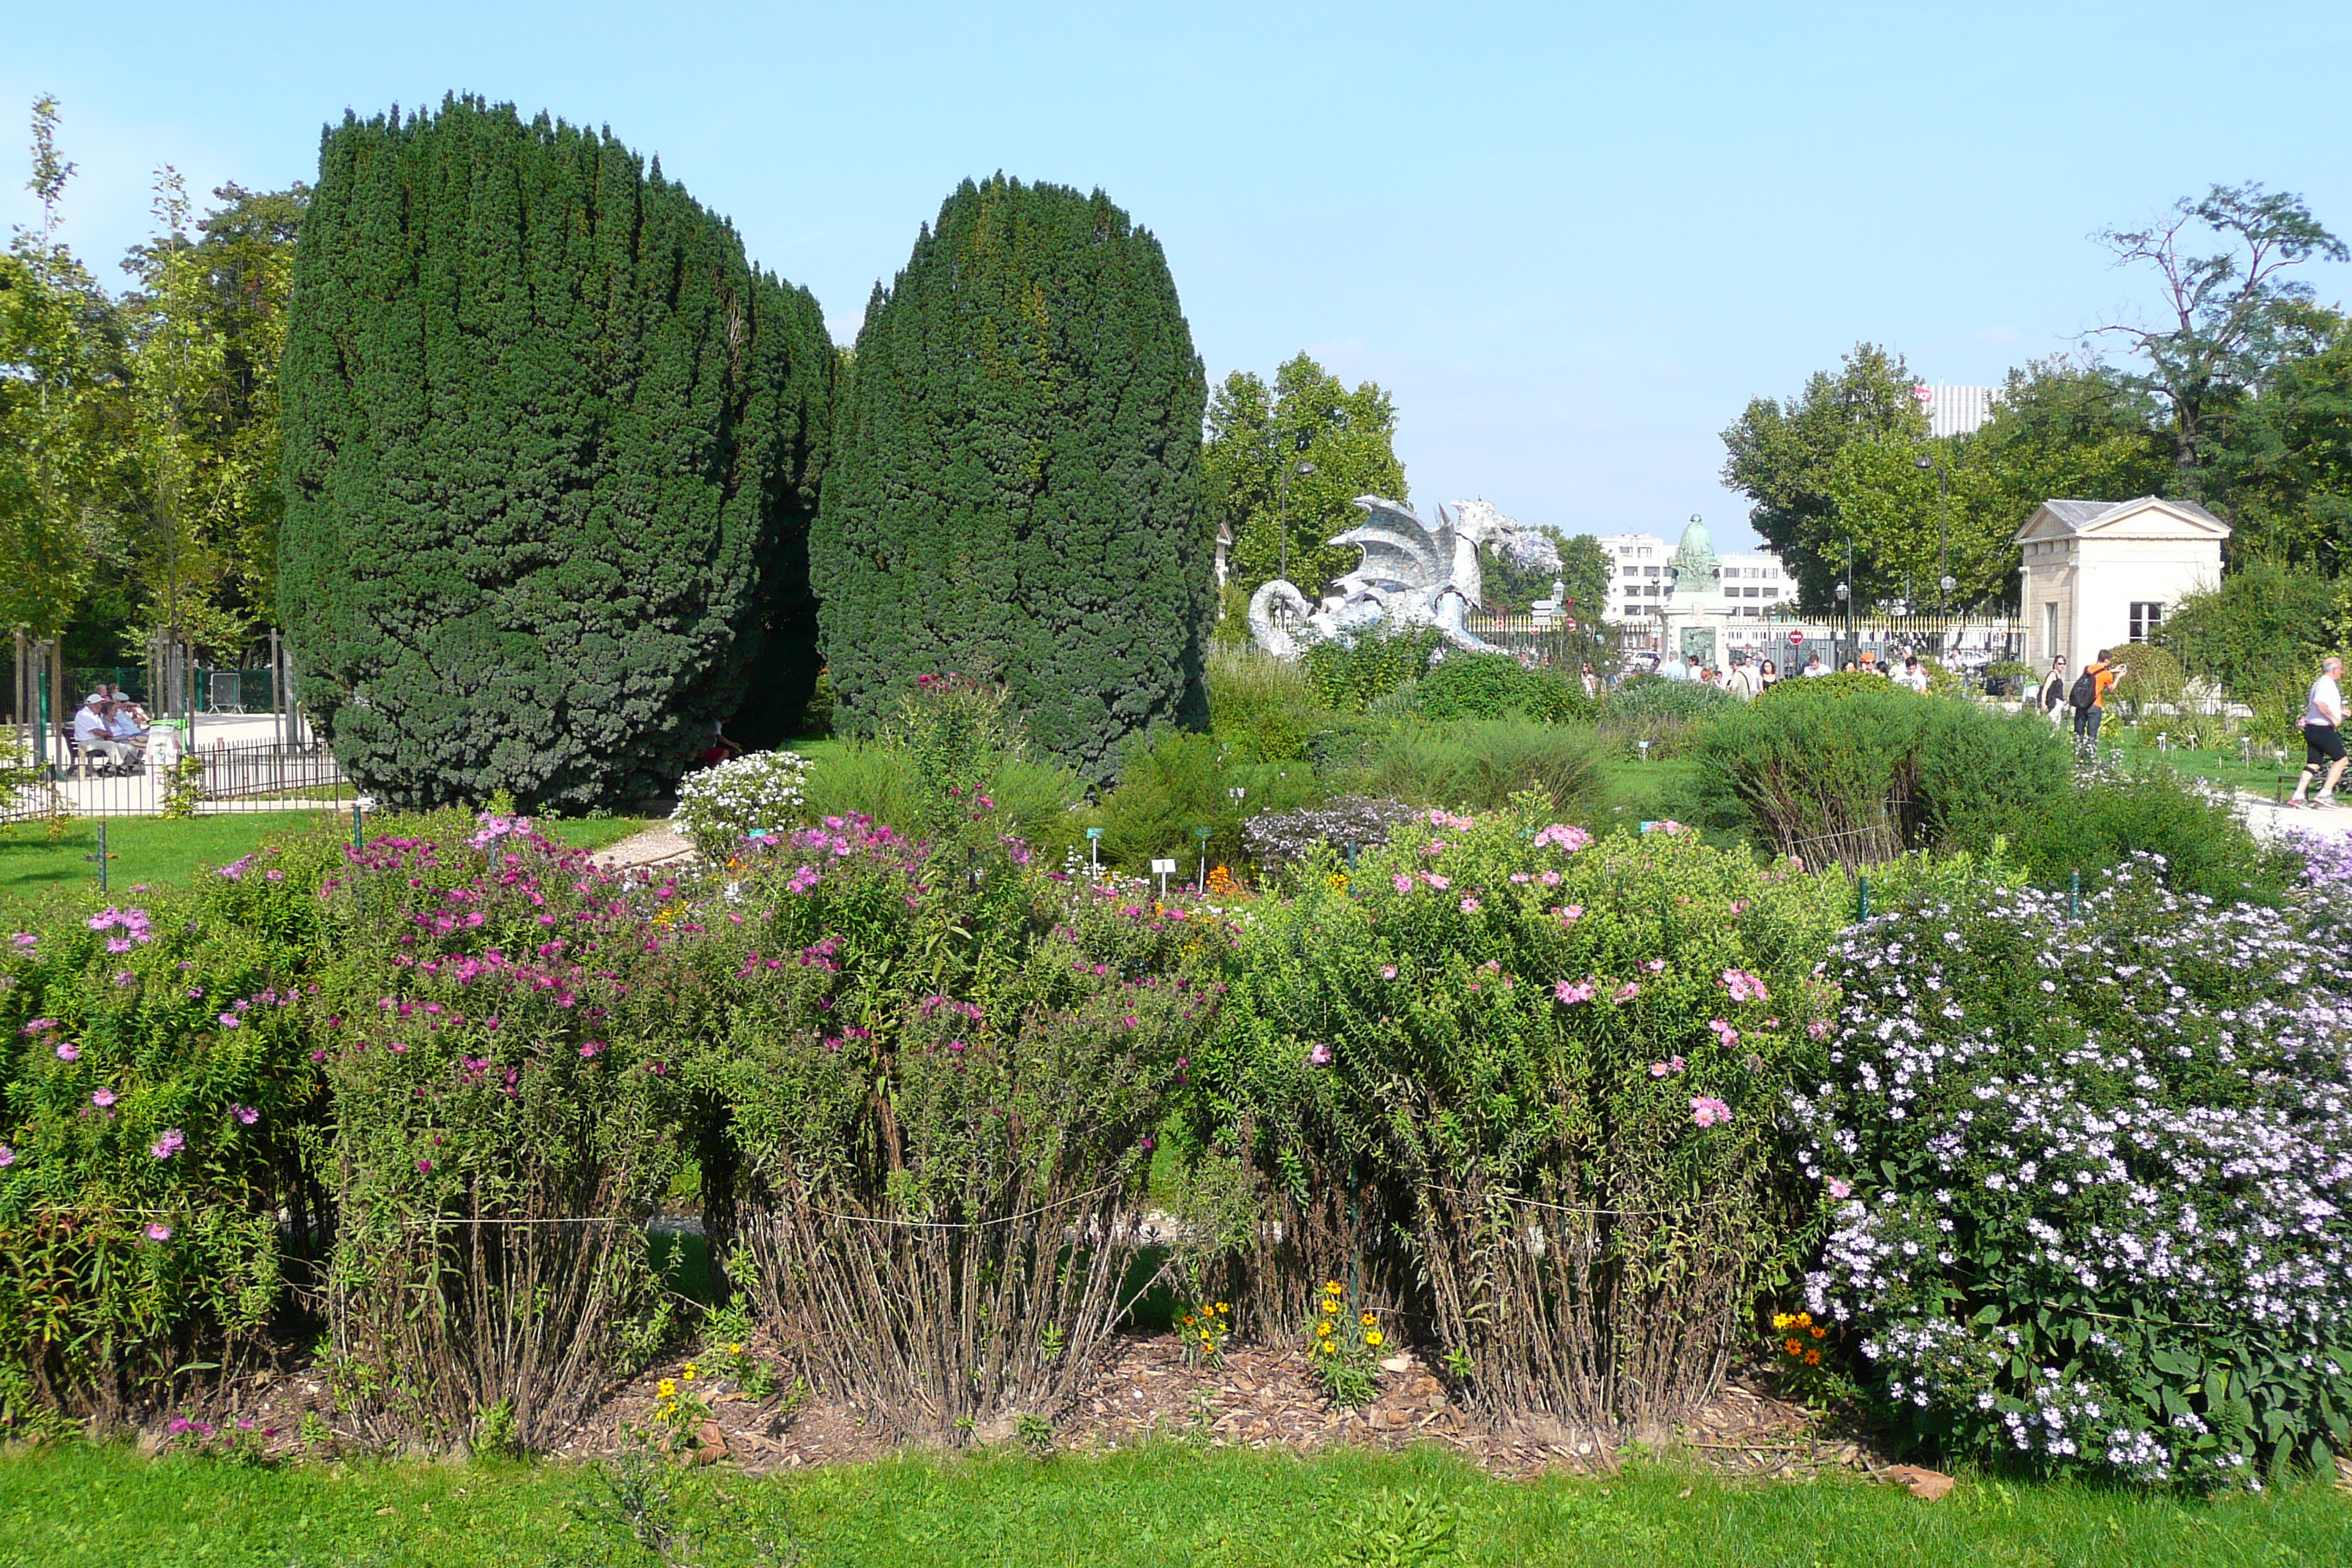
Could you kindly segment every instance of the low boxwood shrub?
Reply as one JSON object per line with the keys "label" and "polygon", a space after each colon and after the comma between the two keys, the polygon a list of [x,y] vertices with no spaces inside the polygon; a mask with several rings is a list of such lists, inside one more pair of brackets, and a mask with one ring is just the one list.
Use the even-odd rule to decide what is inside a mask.
{"label": "low boxwood shrub", "polygon": [[1592,705],[1577,681],[1541,666],[1528,666],[1505,654],[1475,654],[1452,650],[1421,677],[1415,688],[1415,708],[1429,721],[1494,720],[1515,716],[1554,723],[1583,716]]}
{"label": "low boxwood shrub", "polygon": [[339,1218],[328,1297],[337,1373],[352,1407],[386,1437],[464,1440],[487,1418],[522,1448],[541,1448],[654,1347],[668,1310],[648,1264],[646,1226],[688,1150],[681,1037],[709,1008],[698,990],[708,970],[687,962],[703,926],[673,881],[634,888],[535,834],[528,821],[488,812],[471,829],[376,838],[327,888],[337,956],[325,982],[338,1016],[320,1028],[318,1048],[334,1100],[333,1187]]}
{"label": "low boxwood shrub", "polygon": [[1818,1017],[1810,966],[1841,915],[1807,880],[1670,831],[1601,840],[1532,813],[1533,801],[1483,821],[1433,811],[1343,876],[1328,857],[1288,901],[1259,909],[1235,949],[1213,1037],[1194,1058],[1184,1107],[1193,1160],[1239,1163],[1265,1205],[1234,1286],[1253,1331],[1283,1336],[1313,1313],[1326,1281],[1341,1281],[1354,1310],[1402,1310],[1475,1404],[1496,1412],[1542,1413],[1601,1436],[1659,1437],[1717,1386],[1758,1280],[1793,1258],[1796,1237],[1770,1163],[1799,1044]]}
{"label": "low boxwood shrub", "polygon": [[2009,889],[1908,905],[1845,932],[1823,974],[1842,994],[1835,1027],[1790,1102],[1806,1176],[1819,1184],[1832,1226],[1804,1304],[1845,1353],[1868,1401],[1903,1440],[1955,1459],[2005,1460],[2154,1481],[2220,1482],[2293,1462],[2320,1466],[2352,1444],[2352,995],[2343,915],[2317,899],[2279,911],[2170,891],[2150,864],[2135,862],[2093,879],[2073,921],[2063,894]]}
{"label": "low boxwood shrub", "polygon": [[784,839],[700,951],[708,985],[728,995],[722,1019],[689,1046],[688,1079],[722,1116],[729,1159],[704,1166],[705,1191],[722,1181],[739,1216],[727,1271],[824,1386],[883,1429],[933,1440],[1010,1439],[1018,1416],[1060,1410],[1089,1373],[1089,1360],[1132,1301],[1121,1291],[1139,1248],[1154,1137],[1215,998],[1183,977],[1200,950],[1223,946],[1223,927],[1116,891],[1024,870],[1021,846],[975,831],[928,847],[861,819]]}
{"label": "low boxwood shrub", "polygon": [[323,1012],[312,971],[320,949],[320,879],[338,851],[330,833],[266,848],[200,877],[193,889],[154,898],[133,889],[115,907],[36,922],[0,948],[0,1428],[37,1430],[70,1415],[116,1415],[264,1348],[269,1330],[285,1327],[291,1287],[310,1283],[327,1223],[319,1069],[307,1055]]}

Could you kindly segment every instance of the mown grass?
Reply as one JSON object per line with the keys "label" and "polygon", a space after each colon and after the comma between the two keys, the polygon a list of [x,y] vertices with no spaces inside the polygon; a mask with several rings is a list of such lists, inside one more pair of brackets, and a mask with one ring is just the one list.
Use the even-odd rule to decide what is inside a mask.
{"label": "mown grass", "polygon": [[[1080,1564],[1091,1568],[1346,1568],[1347,1564],[1793,1565],[1797,1568],[1938,1568],[1948,1565],[2322,1565],[2352,1561],[2352,1500],[2314,1484],[2210,1501],[2073,1486],[1968,1480],[1940,1503],[1852,1479],[1730,1485],[1654,1465],[1608,1478],[1498,1481],[1431,1449],[1393,1457],[1339,1452],[1311,1459],[1166,1443],[1116,1455],[1038,1460],[1004,1452],[960,1460],[898,1458],[755,1482],[706,1472],[677,1477],[688,1519],[708,1519],[713,1486],[733,1496],[740,1515],[788,1530],[800,1563],[906,1568]],[[149,1462],[121,1447],[74,1445],[19,1452],[0,1461],[0,1562],[73,1567],[171,1563],[315,1568],[540,1568],[540,1564],[656,1561],[576,1514],[574,1505],[609,1498],[591,1470],[568,1465],[447,1465],[351,1462],[264,1468],[174,1458]],[[736,1537],[716,1532],[681,1562],[754,1562]]]}
{"label": "mown grass", "polygon": [[[107,821],[110,896],[119,900],[137,886],[154,889],[183,885],[205,868],[233,861],[265,843],[309,830],[329,816],[347,832],[349,816],[310,812],[257,812],[205,816],[189,818],[125,817]],[[52,838],[45,823],[21,824],[0,835],[0,910],[54,898],[99,900],[95,819],[72,818],[60,837]],[[574,847],[597,848],[638,831],[645,824],[635,816],[541,822],[542,832]]]}

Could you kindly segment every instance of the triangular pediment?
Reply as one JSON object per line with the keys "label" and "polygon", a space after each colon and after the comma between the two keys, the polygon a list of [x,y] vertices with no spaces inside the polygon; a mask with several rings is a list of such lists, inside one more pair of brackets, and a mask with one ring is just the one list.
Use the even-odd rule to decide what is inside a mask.
{"label": "triangular pediment", "polygon": [[2195,502],[2147,496],[2117,503],[2054,499],[2044,502],[2012,539],[2017,543],[2067,539],[2162,539],[2221,542],[2231,533],[2228,524]]}

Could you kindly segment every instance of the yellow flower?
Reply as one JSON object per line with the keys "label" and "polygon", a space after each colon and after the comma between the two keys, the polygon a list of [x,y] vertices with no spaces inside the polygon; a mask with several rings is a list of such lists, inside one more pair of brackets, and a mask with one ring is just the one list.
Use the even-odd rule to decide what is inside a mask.
{"label": "yellow flower", "polygon": [[1320,1310],[1326,1314],[1336,1314],[1339,1310],[1339,1302],[1333,1300],[1326,1299],[1321,1304]]}
{"label": "yellow flower", "polygon": [[743,1353],[744,1346],[740,1342],[730,1342],[727,1348],[730,1354],[739,1356]]}
{"label": "yellow flower", "polygon": [[665,1377],[657,1383],[657,1394],[666,1400],[675,1395],[677,1389],[676,1380]]}
{"label": "yellow flower", "polygon": [[659,1406],[658,1413],[661,1417],[665,1419],[674,1418],[677,1411],[677,1405],[674,1401],[665,1403]]}
{"label": "yellow flower", "polygon": [[1812,1321],[1809,1312],[1800,1312],[1795,1316],[1794,1322],[1801,1327],[1811,1326]]}
{"label": "yellow flower", "polygon": [[1215,1312],[1224,1314],[1229,1312],[1229,1307],[1227,1303],[1221,1301],[1215,1304]]}
{"label": "yellow flower", "polygon": [[1383,1342],[1383,1336],[1379,1331],[1375,1330],[1365,1334],[1364,1339],[1365,1343],[1369,1346],[1378,1348]]}
{"label": "yellow flower", "polygon": [[1334,1296],[1340,1294],[1342,1288],[1339,1282],[1332,1280],[1326,1283],[1323,1289],[1326,1293]]}
{"label": "yellow flower", "polygon": [[1321,1352],[1328,1355],[1336,1353],[1337,1345],[1330,1342],[1327,1341],[1321,1343],[1320,1347]]}
{"label": "yellow flower", "polygon": [[1375,1314],[1370,1311],[1364,1311],[1360,1318],[1360,1323],[1363,1326],[1369,1328],[1374,1326],[1377,1321]]}
{"label": "yellow flower", "polygon": [[1193,1316],[1188,1314],[1182,1320],[1183,1325],[1189,1327],[1192,1326],[1196,1321]]}
{"label": "yellow flower", "polygon": [[1315,1331],[1318,1338],[1328,1338],[1333,1331],[1333,1325],[1328,1320],[1318,1321],[1315,1326]]}
{"label": "yellow flower", "polygon": [[684,1375],[689,1380],[698,1374],[699,1370],[698,1363],[688,1361],[683,1368]]}
{"label": "yellow flower", "polygon": [[1784,1313],[1776,1313],[1771,1320],[1773,1328],[1777,1331],[1784,1330],[1792,1324],[1793,1319],[1790,1314]]}
{"label": "yellow flower", "polygon": [[1213,1342],[1211,1336],[1204,1334],[1201,1338],[1200,1342],[1203,1348],[1213,1348]]}

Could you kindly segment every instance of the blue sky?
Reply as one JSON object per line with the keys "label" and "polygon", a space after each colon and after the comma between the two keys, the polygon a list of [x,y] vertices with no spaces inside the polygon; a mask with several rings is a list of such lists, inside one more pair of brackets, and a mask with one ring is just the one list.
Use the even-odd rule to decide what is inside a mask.
{"label": "blue sky", "polygon": [[[842,336],[958,179],[995,171],[1105,190],[1163,239],[1211,379],[1308,349],[1342,374],[1388,385],[1402,416],[1399,444],[1417,502],[1482,494],[1516,516],[1579,531],[1675,531],[1698,511],[1726,545],[1748,540],[1741,500],[1718,487],[1719,432],[1754,395],[1785,395],[1863,337],[1899,349],[1924,379],[1983,383],[2149,300],[2147,280],[2114,271],[2088,237],[2216,183],[2255,179],[2307,195],[2324,222],[2352,235],[2352,5],[2272,4],[1689,5],[477,5],[155,6],[86,1],[13,16],[0,79],[11,149],[37,92],[62,100],[66,151],[82,168],[68,201],[67,238],[108,267],[144,229],[152,167],[169,160],[201,191],[225,180],[270,187],[311,174],[322,122],[467,90],[612,129],[740,228],[753,258],[814,290]],[[0,224],[31,219],[19,152],[0,194]],[[2345,267],[2311,269],[2324,300],[2352,296]]]}

